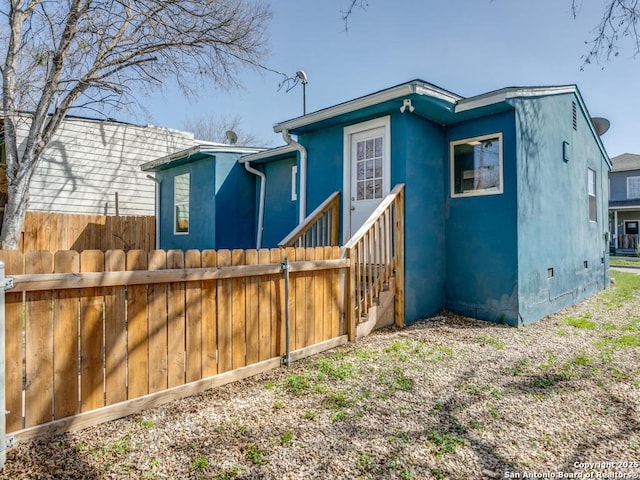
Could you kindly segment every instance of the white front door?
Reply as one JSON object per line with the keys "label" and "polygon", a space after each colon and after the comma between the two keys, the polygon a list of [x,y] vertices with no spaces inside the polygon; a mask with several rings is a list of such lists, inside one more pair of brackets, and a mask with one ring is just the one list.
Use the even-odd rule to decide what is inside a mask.
{"label": "white front door", "polygon": [[345,241],[349,239],[364,223],[381,201],[390,191],[390,132],[389,117],[385,117],[345,128],[345,162],[344,169],[345,173],[344,184],[345,199],[344,203],[345,215]]}

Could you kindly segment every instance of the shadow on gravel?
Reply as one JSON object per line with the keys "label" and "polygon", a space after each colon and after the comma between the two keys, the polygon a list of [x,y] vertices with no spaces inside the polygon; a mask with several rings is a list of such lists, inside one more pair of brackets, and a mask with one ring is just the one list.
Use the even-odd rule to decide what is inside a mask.
{"label": "shadow on gravel", "polygon": [[4,469],[0,473],[0,479],[14,480],[21,479],[92,480],[98,480],[104,478],[95,468],[87,463],[77,445],[71,443],[69,438],[65,435],[59,435],[52,437],[44,437],[26,442],[8,450]]}

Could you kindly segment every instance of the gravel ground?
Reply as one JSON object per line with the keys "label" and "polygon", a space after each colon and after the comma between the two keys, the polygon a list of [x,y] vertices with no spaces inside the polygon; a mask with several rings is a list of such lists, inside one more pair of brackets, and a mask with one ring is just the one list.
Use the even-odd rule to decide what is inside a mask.
{"label": "gravel ground", "polygon": [[1,478],[138,479],[266,479],[395,478],[399,479],[490,478],[640,478],[640,276],[618,273],[615,287],[535,324],[519,329],[478,321],[446,313],[399,330],[381,330],[358,342],[262,375],[83,431],[26,442],[11,449]]}

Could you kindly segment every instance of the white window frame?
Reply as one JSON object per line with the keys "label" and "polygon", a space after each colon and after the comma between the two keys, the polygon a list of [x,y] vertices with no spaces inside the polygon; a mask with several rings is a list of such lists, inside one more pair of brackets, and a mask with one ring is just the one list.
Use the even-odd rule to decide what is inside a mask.
{"label": "white window frame", "polygon": [[[502,132],[496,132],[494,133],[461,139],[450,142],[450,194],[451,198],[469,197],[491,195],[498,195],[503,193],[504,189],[503,160],[503,136]],[[455,147],[458,145],[473,142],[481,142],[485,140],[493,139],[497,137],[499,144],[498,160],[499,176],[499,188],[492,190],[479,190],[459,193],[455,193]]]}
{"label": "white window frame", "polygon": [[[587,178],[588,208],[588,213],[589,221],[593,223],[597,222],[598,217],[597,208],[597,179],[596,172],[593,168],[588,168]],[[593,197],[594,209],[594,218],[591,217],[591,200]]]}
{"label": "white window frame", "polygon": [[[626,191],[627,195],[627,199],[640,199],[640,176],[631,176],[626,178],[626,185],[627,189]],[[632,188],[636,190],[636,194],[632,197],[631,193]],[[637,185],[632,186],[631,183],[635,183]]]}
{"label": "white window frame", "polygon": [[635,220],[632,219],[628,220],[624,220],[624,225],[623,223],[624,230],[624,234],[627,235],[637,235],[635,234],[627,233],[627,223],[633,223],[635,222],[640,228],[640,220]]}
{"label": "white window frame", "polygon": [[[188,235],[190,231],[190,172],[174,176],[174,186],[173,209],[174,216],[173,223],[173,231],[174,235]],[[178,218],[177,214],[178,206],[186,204],[189,208],[188,210],[189,212],[187,222],[187,231],[177,231],[177,224]],[[179,202],[177,200],[177,182],[176,180],[180,177],[184,177],[187,176],[187,200]]]}

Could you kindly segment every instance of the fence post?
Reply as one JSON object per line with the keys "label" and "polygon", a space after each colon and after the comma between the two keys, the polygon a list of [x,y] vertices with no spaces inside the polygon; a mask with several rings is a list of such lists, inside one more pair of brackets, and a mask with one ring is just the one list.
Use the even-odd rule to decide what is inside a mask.
{"label": "fence post", "polygon": [[282,360],[284,365],[288,367],[290,366],[290,320],[289,297],[289,282],[290,266],[289,262],[288,257],[285,257],[281,266],[282,270],[284,274],[284,280],[285,296],[284,300],[285,304],[285,354]]}
{"label": "fence post", "polygon": [[12,288],[13,282],[11,278],[5,279],[5,266],[4,262],[0,261],[0,470],[3,470],[6,460],[6,451],[8,444],[6,436],[6,401],[6,388],[5,381],[6,377],[5,364],[5,308],[5,290]]}

